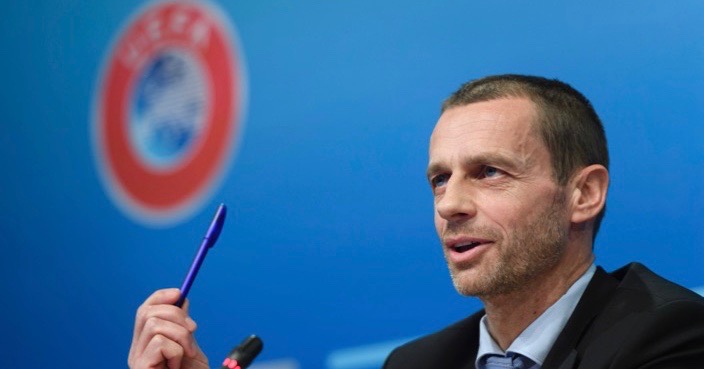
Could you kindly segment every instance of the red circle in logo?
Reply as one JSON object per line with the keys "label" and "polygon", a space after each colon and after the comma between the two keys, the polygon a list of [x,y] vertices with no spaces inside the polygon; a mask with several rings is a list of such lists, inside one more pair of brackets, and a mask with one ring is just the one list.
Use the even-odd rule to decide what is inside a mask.
{"label": "red circle in logo", "polygon": [[170,224],[186,218],[203,202],[220,179],[233,151],[234,139],[240,128],[243,81],[240,62],[227,25],[217,10],[200,2],[168,1],[149,6],[136,14],[114,41],[99,82],[94,118],[94,142],[101,172],[110,194],[120,207],[140,220],[152,224]]}

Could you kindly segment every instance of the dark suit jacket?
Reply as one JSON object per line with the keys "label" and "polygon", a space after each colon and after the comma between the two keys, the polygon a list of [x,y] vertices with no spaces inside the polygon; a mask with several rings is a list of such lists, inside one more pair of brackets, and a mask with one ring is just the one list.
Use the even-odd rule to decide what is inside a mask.
{"label": "dark suit jacket", "polygon": [[[542,369],[590,369],[669,368],[704,369],[704,298],[655,274],[641,264],[633,263],[609,274],[599,267],[562,332],[561,332],[543,364]],[[384,369],[473,369],[479,342],[479,321],[485,312],[479,312],[442,330],[408,343],[394,350],[384,364]]]}

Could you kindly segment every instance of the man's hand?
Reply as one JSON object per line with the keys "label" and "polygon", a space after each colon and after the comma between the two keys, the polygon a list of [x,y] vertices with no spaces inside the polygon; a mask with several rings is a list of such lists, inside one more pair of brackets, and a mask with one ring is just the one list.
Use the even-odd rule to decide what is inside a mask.
{"label": "man's hand", "polygon": [[195,340],[193,333],[196,329],[196,324],[188,315],[188,300],[181,309],[173,305],[181,294],[177,288],[157,290],[138,308],[135,321],[134,333],[128,359],[128,366],[132,369],[209,369],[208,361]]}

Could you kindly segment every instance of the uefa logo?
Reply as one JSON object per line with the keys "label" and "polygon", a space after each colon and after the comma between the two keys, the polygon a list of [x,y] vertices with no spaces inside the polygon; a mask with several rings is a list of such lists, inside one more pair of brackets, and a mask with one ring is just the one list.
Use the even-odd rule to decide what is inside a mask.
{"label": "uefa logo", "polygon": [[115,204],[134,220],[147,225],[166,226],[187,219],[205,203],[224,175],[241,132],[245,83],[242,58],[232,26],[214,5],[198,1],[164,1],[150,4],[135,13],[115,38],[103,63],[96,88],[92,127],[92,138],[98,166],[104,185]]}

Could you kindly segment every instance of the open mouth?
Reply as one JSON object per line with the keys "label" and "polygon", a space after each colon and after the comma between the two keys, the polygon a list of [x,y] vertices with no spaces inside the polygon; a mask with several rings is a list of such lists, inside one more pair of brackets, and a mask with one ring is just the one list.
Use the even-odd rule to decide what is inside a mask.
{"label": "open mouth", "polygon": [[474,241],[466,244],[462,244],[454,246],[453,245],[453,250],[459,253],[463,253],[470,250],[475,247],[481,245],[482,243],[478,241]]}

